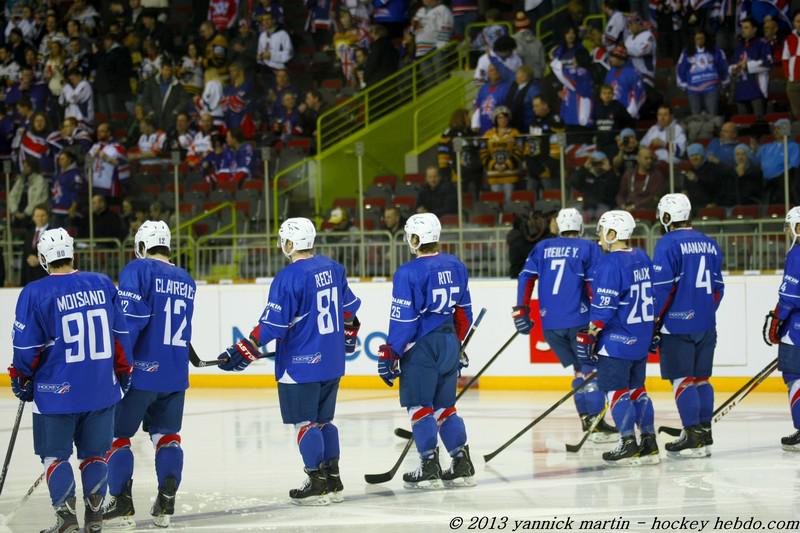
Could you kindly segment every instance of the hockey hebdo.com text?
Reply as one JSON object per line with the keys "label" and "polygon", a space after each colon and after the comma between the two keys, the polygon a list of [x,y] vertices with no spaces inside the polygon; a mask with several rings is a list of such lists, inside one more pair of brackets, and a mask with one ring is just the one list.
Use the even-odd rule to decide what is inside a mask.
{"label": "hockey hebdo.com text", "polygon": [[699,532],[722,531],[800,531],[800,520],[764,520],[749,516],[745,517],[715,517],[708,520],[694,517],[637,519],[630,520],[622,517],[600,519],[564,517],[554,517],[550,519],[536,519],[514,518],[506,516],[455,516],[449,522],[449,530],[502,531],[516,532],[522,531],[640,531],[644,529],[652,531],[684,531]]}

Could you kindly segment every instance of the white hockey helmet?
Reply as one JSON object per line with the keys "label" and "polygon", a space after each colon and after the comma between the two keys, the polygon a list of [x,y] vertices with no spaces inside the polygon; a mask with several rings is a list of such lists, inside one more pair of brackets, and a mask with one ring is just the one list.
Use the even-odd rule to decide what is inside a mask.
{"label": "white hockey helmet", "polygon": [[74,240],[65,229],[60,228],[46,230],[40,237],[37,246],[39,261],[42,267],[45,271],[49,272],[49,264],[62,259],[72,259],[74,256]]}
{"label": "white hockey helmet", "polygon": [[565,208],[560,210],[556,218],[556,223],[560,234],[575,231],[582,235],[583,229],[583,218],[580,212],[575,208]]}
{"label": "white hockey helmet", "polygon": [[[292,253],[312,249],[316,235],[316,230],[312,221],[306,218],[298,217],[286,219],[281,225],[279,231],[279,246],[286,257],[290,258]],[[286,243],[292,241],[292,252],[287,254]]]}
{"label": "white hockey helmet", "polygon": [[166,222],[147,220],[141,224],[135,235],[135,257],[142,258],[146,257],[147,250],[156,247],[162,247],[170,248],[171,236],[171,232]]}
{"label": "white hockey helmet", "polygon": [[[622,210],[612,210],[603,214],[598,222],[598,233],[602,239],[601,243],[613,244],[615,242],[628,240],[632,235],[635,229],[636,224],[634,219],[629,212]],[[613,241],[608,239],[608,234],[611,230],[615,231],[615,237]]]}
{"label": "white hockey helmet", "polygon": [[790,209],[786,214],[784,227],[792,236],[792,243],[789,249],[795,244],[797,239],[800,234],[797,233],[796,228],[797,224],[800,224],[800,206],[797,206]]}
{"label": "white hockey helmet", "polygon": [[[407,221],[404,228],[407,241],[413,253],[416,253],[421,245],[438,242],[440,238],[441,230],[441,224],[437,216],[432,213],[421,213],[412,215]],[[418,238],[416,246],[412,242],[412,238],[415,234]]]}
{"label": "white hockey helmet", "polygon": [[[679,222],[689,221],[691,214],[691,203],[689,199],[685,194],[679,193],[671,193],[663,196],[658,203],[657,209],[658,219],[666,231],[670,223]],[[665,215],[669,215],[669,223],[664,220]]]}

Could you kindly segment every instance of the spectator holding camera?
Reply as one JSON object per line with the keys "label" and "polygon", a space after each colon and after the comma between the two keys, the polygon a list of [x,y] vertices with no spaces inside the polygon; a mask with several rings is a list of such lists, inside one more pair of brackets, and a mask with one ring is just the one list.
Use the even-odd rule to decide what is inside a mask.
{"label": "spectator holding camera", "polygon": [[593,110],[593,119],[596,130],[595,144],[598,150],[613,158],[619,151],[616,133],[634,126],[634,121],[621,102],[614,98],[614,88],[610,85],[603,85],[600,89],[599,98]]}
{"label": "spectator holding camera", "polygon": [[655,208],[659,199],[666,190],[665,179],[661,172],[655,168],[655,160],[653,152],[647,148],[639,148],[638,157],[636,168],[630,170],[624,174],[620,181],[616,201],[617,207],[628,211],[638,209],[651,209]]}
{"label": "spectator holding camera", "polygon": [[695,143],[686,148],[691,168],[683,173],[684,187],[695,209],[705,207],[713,207],[718,205],[727,206],[734,205],[736,201],[735,188],[735,182],[730,170],[723,166],[708,160],[706,156],[704,147],[700,143]]}
{"label": "spectator holding camera", "polygon": [[639,143],[634,130],[630,128],[624,128],[616,139],[616,154],[613,158],[612,163],[614,170],[620,174],[624,174],[633,169],[637,166],[639,155]]}
{"label": "spectator holding camera", "polygon": [[583,212],[593,217],[613,208],[619,187],[619,177],[614,171],[606,154],[600,151],[594,151],[583,166],[577,169],[570,178],[570,186],[582,193],[583,199]]}

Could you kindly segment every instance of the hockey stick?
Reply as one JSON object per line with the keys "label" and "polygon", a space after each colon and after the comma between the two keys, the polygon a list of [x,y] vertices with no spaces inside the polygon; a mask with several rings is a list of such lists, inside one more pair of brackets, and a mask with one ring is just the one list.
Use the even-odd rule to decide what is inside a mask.
{"label": "hockey stick", "polygon": [[578,444],[566,444],[565,447],[567,452],[575,453],[579,452],[582,447],[588,439],[593,431],[594,431],[602,420],[606,413],[608,409],[608,404],[606,404],[600,414],[596,416],[591,425],[586,432]]}
{"label": "hockey stick", "polygon": [[[189,359],[192,365],[199,368],[216,366],[223,364],[227,362],[227,358],[210,360],[201,360],[197,354],[190,342],[189,347]],[[276,353],[272,352],[268,352],[267,354],[258,358],[274,358]]]}
{"label": "hockey stick", "polygon": [[590,381],[596,377],[597,371],[595,370],[587,376],[582,384],[569,392],[515,435],[497,449],[489,454],[483,456],[485,461],[487,463],[504,450],[543,419],[551,413],[570,398],[577,392],[583,389]]}
{"label": "hockey stick", "polygon": [[2,473],[0,473],[0,492],[1,494],[6,479],[9,467],[20,425],[26,401],[20,401],[16,414],[15,420],[11,434],[8,448],[6,454],[2,469]]}
{"label": "hockey stick", "polygon": [[[770,375],[777,367],[777,358],[772,361],[763,369],[748,381],[747,383],[734,393],[713,412],[712,419],[715,422],[725,414],[737,404]],[[683,429],[666,426],[660,426],[657,432],[666,434],[676,437],[680,436]]]}
{"label": "hockey stick", "polygon": [[[378,484],[388,482],[394,477],[414,442],[414,438],[409,438],[397,461],[389,471],[381,474],[365,474],[364,479],[369,484]],[[498,356],[502,353],[518,334],[516,331],[512,336],[501,348],[467,384],[463,389],[466,389],[473,385]],[[471,340],[477,327],[485,314],[486,310],[482,309],[477,318],[474,322],[461,347],[461,353],[463,353]]]}
{"label": "hockey stick", "polygon": [[10,514],[5,517],[5,522],[6,526],[10,521],[11,522],[17,513],[27,501],[39,485],[45,478],[45,474],[46,473],[42,472],[20,501],[15,507]]}

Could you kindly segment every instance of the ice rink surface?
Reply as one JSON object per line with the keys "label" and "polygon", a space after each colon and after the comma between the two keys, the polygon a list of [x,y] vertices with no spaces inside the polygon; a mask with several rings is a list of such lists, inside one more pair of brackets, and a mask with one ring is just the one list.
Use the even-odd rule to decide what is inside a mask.
{"label": "ice rink surface", "polygon": [[[477,473],[478,487],[437,491],[408,491],[402,487],[401,472],[386,485],[367,486],[362,475],[390,470],[404,443],[392,434],[394,426],[409,427],[407,418],[392,390],[340,391],[336,420],[342,441],[341,467],[346,501],[326,507],[300,507],[290,504],[287,490],[299,486],[304,477],[292,427],[281,424],[275,390],[191,390],[187,399],[182,437],[186,463],[171,529],[204,532],[300,531],[414,532],[451,531],[451,520],[459,516],[464,522],[458,530],[467,531],[473,516],[485,532],[495,516],[495,531],[520,531],[537,520],[571,519],[575,531],[652,531],[655,518],[664,530],[674,530],[667,521],[710,520],[702,531],[712,531],[718,516],[725,520],[757,518],[765,531],[770,520],[800,520],[800,455],[781,451],[779,437],[793,432],[784,394],[754,393],[714,428],[713,454],[709,459],[669,460],[662,449],[667,437],[659,438],[663,458],[660,465],[617,468],[604,466],[599,455],[614,444],[587,444],[579,454],[567,454],[563,444],[580,440],[580,426],[571,403],[566,404],[486,466],[481,457],[499,446],[560,397],[561,393],[468,392],[459,404],[459,412],[464,416]],[[27,407],[7,482],[0,500],[0,512],[8,516],[42,470],[32,450],[31,415]],[[156,530],[148,513],[156,492],[152,444],[140,433],[132,440],[136,463],[133,491],[138,531]],[[37,532],[54,521],[44,484],[1,531]],[[8,394],[0,402],[0,450],[5,451],[17,404]],[[656,424],[678,425],[676,412],[670,394],[655,394]],[[581,527],[582,520],[607,520],[605,527]],[[417,455],[411,452],[403,466],[405,471],[416,467]],[[720,403],[729,393],[718,393]]]}

